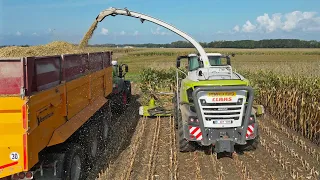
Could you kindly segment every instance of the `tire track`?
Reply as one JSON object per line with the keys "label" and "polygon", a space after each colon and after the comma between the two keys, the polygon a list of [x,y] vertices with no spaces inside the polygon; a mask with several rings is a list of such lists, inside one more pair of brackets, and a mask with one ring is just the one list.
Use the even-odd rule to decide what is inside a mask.
{"label": "tire track", "polygon": [[140,143],[140,147],[138,148],[137,153],[136,159],[133,165],[133,167],[130,179],[147,179],[147,178],[149,174],[149,162],[152,146],[154,144],[150,143],[153,141],[155,135],[156,129],[156,120],[154,119],[146,118],[146,130],[144,134],[143,135],[143,139]]}
{"label": "tire track", "polygon": [[[138,150],[142,137],[142,136],[145,132],[146,123],[146,119],[143,118],[138,122],[137,129],[134,134],[132,140],[131,144],[126,150],[122,152],[115,162],[112,163],[100,177],[99,179],[129,179],[130,177],[131,172],[133,168],[133,165],[135,161],[137,153],[137,148]],[[123,168],[117,168],[120,166],[124,166],[128,167],[128,168],[121,169]]]}
{"label": "tire track", "polygon": [[132,146],[131,152],[129,158],[130,159],[131,159],[129,166],[129,167],[126,172],[125,174],[125,178],[124,179],[128,180],[130,178],[131,174],[131,173],[135,159],[137,152],[137,151],[139,147],[142,136],[144,133],[146,122],[146,118],[143,118],[142,123],[142,130],[138,133],[137,137],[133,143],[133,148]]}
{"label": "tire track", "polygon": [[170,117],[170,171],[169,169],[170,173],[169,180],[177,180],[177,165],[178,167],[177,160],[177,153],[176,144],[175,140],[176,140],[175,132],[174,117]]}

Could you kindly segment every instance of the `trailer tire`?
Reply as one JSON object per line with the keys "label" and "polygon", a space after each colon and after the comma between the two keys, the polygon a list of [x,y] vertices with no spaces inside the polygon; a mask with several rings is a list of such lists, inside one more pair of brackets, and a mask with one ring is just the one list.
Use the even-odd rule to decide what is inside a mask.
{"label": "trailer tire", "polygon": [[112,114],[111,110],[110,101],[108,101],[102,109],[101,112],[102,110],[101,114],[103,114],[101,118],[100,119],[100,124],[101,124],[99,132],[101,141],[102,141],[101,146],[102,149],[107,145],[110,129],[109,125],[112,118]]}
{"label": "trailer tire", "polygon": [[183,126],[182,119],[180,111],[178,111],[178,120],[177,118],[178,124],[178,133],[177,138],[179,147],[178,147],[180,152],[194,152],[196,150],[196,146],[194,142],[188,141],[188,140],[184,138],[183,134],[184,134],[183,130]]}
{"label": "trailer tire", "polygon": [[99,132],[99,127],[100,123],[95,118],[94,120],[89,126],[86,133],[88,133],[88,136],[85,137],[85,144],[87,157],[88,161],[88,165],[91,165],[96,159],[98,155],[101,148],[99,148],[100,143],[101,145],[101,140]]}
{"label": "trailer tire", "polygon": [[66,152],[65,153],[65,157],[66,157],[64,161],[63,168],[62,176],[62,180],[81,180],[85,178],[85,158],[84,153],[81,146],[79,144],[73,143],[71,144],[69,144],[69,145]]}

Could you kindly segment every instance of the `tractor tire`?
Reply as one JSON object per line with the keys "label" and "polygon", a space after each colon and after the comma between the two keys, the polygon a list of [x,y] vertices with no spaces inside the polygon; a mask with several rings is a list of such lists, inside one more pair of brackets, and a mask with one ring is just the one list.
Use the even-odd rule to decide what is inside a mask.
{"label": "tractor tire", "polygon": [[62,176],[62,180],[80,180],[84,179],[86,175],[85,170],[85,156],[81,146],[79,144],[73,143],[71,144],[69,144],[67,149],[65,153],[65,158],[63,166]]}
{"label": "tractor tire", "polygon": [[194,142],[191,142],[185,139],[184,138],[183,134],[184,134],[182,119],[181,114],[182,113],[178,112],[178,119],[177,117],[178,125],[178,132],[177,139],[178,143],[177,143],[179,147],[178,147],[180,152],[194,152],[196,150],[196,146]]}
{"label": "tractor tire", "polygon": [[125,110],[127,102],[127,95],[125,91],[123,91],[118,94],[114,94],[111,101],[112,103],[112,113],[121,114]]}
{"label": "tractor tire", "polygon": [[130,81],[125,81],[125,85],[127,93],[127,104],[129,104],[131,102],[132,96],[131,84]]}

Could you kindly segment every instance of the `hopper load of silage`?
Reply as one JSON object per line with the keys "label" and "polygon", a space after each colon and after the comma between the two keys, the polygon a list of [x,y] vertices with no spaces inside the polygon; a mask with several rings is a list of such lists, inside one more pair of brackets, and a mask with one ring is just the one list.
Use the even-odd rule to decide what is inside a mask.
{"label": "hopper load of silage", "polygon": [[79,47],[75,45],[66,42],[60,41],[55,41],[48,44],[44,45],[25,47],[19,47],[15,46],[0,48],[0,57],[16,57],[37,56],[43,56],[58,55],[63,54],[78,53],[85,52],[85,49],[79,49]]}

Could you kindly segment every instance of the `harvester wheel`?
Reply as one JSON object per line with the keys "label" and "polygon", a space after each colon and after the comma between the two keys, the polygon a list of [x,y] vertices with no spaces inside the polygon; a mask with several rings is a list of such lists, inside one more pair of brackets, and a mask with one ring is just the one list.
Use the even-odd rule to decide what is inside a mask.
{"label": "harvester wheel", "polygon": [[196,146],[195,146],[194,142],[191,142],[185,139],[184,140],[183,131],[183,126],[181,114],[178,110],[178,120],[177,118],[178,124],[178,136],[177,134],[179,148],[180,152],[192,152],[196,150]]}
{"label": "harvester wheel", "polygon": [[246,145],[240,146],[240,150],[243,151],[253,151],[257,149],[258,148],[259,140],[260,139],[259,135],[257,136],[255,137],[257,138],[250,140],[248,140]]}
{"label": "harvester wheel", "polygon": [[66,157],[63,165],[62,178],[64,180],[79,180],[84,179],[85,173],[85,158],[84,153],[81,146],[77,144],[74,143],[69,145],[65,154],[65,158]]}
{"label": "harvester wheel", "polygon": [[176,95],[175,95],[172,100],[172,102],[174,106],[174,124],[176,129],[178,129],[178,115],[179,117],[178,113],[177,100]]}

